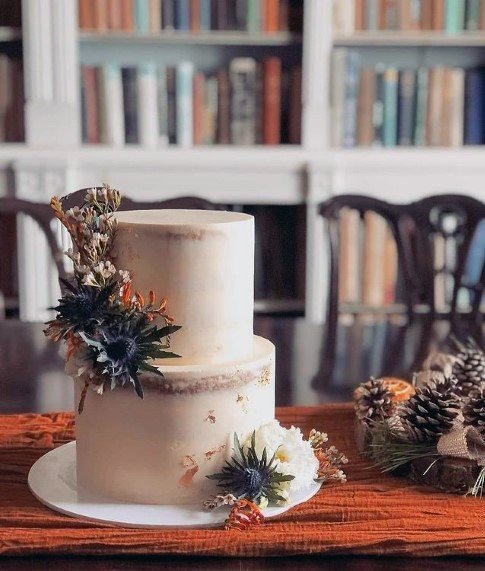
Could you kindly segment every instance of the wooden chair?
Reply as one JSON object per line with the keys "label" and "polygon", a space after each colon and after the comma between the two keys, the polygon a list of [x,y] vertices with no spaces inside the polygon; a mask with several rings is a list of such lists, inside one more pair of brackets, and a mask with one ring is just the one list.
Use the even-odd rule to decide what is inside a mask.
{"label": "wooden chair", "polygon": [[[485,267],[482,268],[481,277],[475,284],[467,284],[463,281],[465,266],[473,236],[478,225],[485,217],[485,204],[465,195],[435,195],[409,204],[394,204],[361,195],[340,195],[320,204],[320,213],[326,220],[328,225],[330,258],[330,282],[327,309],[325,342],[322,353],[320,370],[314,381],[315,388],[327,389],[332,388],[332,375],[335,367],[337,346],[337,331],[339,319],[339,213],[344,208],[356,209],[362,218],[366,211],[374,211],[386,220],[395,239],[402,282],[402,293],[407,327],[421,321],[421,332],[416,347],[414,362],[411,369],[420,365],[429,351],[434,327],[438,318],[448,320],[450,332],[462,337],[464,328],[475,336],[480,337],[483,316],[480,312],[480,305],[484,288]],[[448,311],[444,314],[437,308],[434,287],[436,273],[433,247],[435,235],[440,235],[447,239],[453,239],[455,244],[456,262],[451,272],[454,285]],[[405,343],[405,327],[401,333],[387,349],[388,358],[384,365],[384,374],[403,374],[401,359]],[[467,288],[472,301],[470,313],[466,317],[466,327],[463,327],[464,315],[458,311],[458,296],[461,288]],[[451,213],[457,221],[455,229],[447,229],[446,218]],[[418,307],[427,307],[425,314],[418,313]]]}
{"label": "wooden chair", "polygon": [[[49,204],[32,202],[12,197],[0,197],[0,214],[23,214],[31,218],[38,224],[46,238],[49,249],[56,266],[59,278],[67,278],[67,273],[64,262],[63,248],[59,240],[58,227],[53,223],[55,217]],[[223,205],[214,203],[199,197],[188,196],[152,202],[138,202],[126,197],[122,201],[121,210],[158,209],[185,209],[208,210],[223,210],[228,208]],[[80,204],[87,189],[82,189],[66,196],[63,203],[66,209]]]}

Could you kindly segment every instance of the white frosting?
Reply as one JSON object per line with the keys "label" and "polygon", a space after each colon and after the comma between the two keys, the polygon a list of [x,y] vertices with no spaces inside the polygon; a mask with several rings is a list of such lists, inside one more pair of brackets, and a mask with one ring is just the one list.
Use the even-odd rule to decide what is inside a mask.
{"label": "white frosting", "polygon": [[[178,366],[159,367],[164,373],[164,379],[157,376],[141,378],[145,388],[144,400],[139,399],[131,388],[106,391],[101,397],[89,389],[82,414],[76,416],[78,486],[88,501],[100,493],[104,498],[135,503],[170,504],[200,502],[219,491],[214,482],[205,477],[209,474],[219,471],[232,449],[231,433],[235,431],[244,436],[265,422],[274,418],[274,345],[262,338],[255,336],[250,358],[222,365]],[[76,399],[80,397],[82,382],[76,381]]]}
{"label": "white frosting", "polygon": [[[171,338],[171,349],[183,357],[170,363],[180,365],[189,364],[222,363],[246,357],[251,354],[253,327],[254,235],[254,218],[248,215],[234,212],[183,210],[122,211],[116,214],[119,223],[114,252],[116,267],[132,271],[134,287],[144,295],[152,288],[158,296],[168,298],[168,311],[183,328]],[[159,364],[169,364],[165,359]]]}

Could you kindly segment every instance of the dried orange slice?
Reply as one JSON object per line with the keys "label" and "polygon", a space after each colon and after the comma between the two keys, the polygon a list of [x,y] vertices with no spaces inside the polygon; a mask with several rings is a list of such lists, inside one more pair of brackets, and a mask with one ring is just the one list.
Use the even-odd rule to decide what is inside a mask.
{"label": "dried orange slice", "polygon": [[[392,400],[394,403],[398,403],[408,399],[415,393],[415,389],[413,385],[406,380],[395,377],[381,377],[380,379],[385,387],[389,390],[392,395]],[[359,398],[361,389],[358,386],[354,393],[354,400],[357,400]]]}
{"label": "dried orange slice", "polygon": [[415,389],[412,384],[405,380],[395,377],[382,377],[383,384],[391,393],[393,395],[392,399],[394,403],[400,402],[406,400],[415,394]]}

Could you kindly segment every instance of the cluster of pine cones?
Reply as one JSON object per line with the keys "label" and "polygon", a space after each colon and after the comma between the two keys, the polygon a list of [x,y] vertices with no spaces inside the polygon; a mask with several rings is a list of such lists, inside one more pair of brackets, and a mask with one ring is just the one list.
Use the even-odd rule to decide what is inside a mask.
{"label": "cluster of pine cones", "polygon": [[359,386],[359,395],[355,402],[355,407],[357,418],[369,425],[387,419],[392,432],[396,438],[409,442],[422,443],[436,443],[442,434],[449,432],[458,417],[464,424],[474,426],[485,438],[485,353],[474,341],[470,340],[465,344],[457,343],[457,351],[448,361],[448,366],[441,371],[425,371],[420,376],[426,380],[418,386],[414,395],[402,403],[395,403],[392,393],[381,379],[371,379]]}

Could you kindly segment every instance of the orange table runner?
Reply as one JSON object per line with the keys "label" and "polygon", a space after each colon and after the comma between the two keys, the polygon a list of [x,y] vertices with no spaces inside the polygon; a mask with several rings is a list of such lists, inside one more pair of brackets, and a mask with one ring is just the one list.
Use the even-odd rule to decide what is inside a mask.
{"label": "orange table runner", "polygon": [[323,553],[340,554],[396,554],[420,556],[485,554],[485,500],[449,495],[415,485],[406,480],[380,474],[359,457],[353,442],[353,416],[350,404],[306,408],[302,407],[280,408],[276,414],[283,424],[300,426],[306,434],[313,427],[328,432],[331,442],[348,455],[350,462],[347,467],[348,483],[326,486],[308,502],[261,526],[243,532],[218,530],[171,530],[127,529],[89,522],[61,515],[45,507],[30,494],[27,485],[27,476],[30,466],[47,451],[74,438],[74,418],[70,413],[35,414],[0,416],[0,554],[13,555],[54,554],[176,554],[232,556],[270,556]]}

